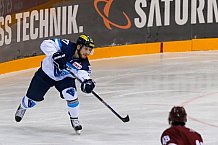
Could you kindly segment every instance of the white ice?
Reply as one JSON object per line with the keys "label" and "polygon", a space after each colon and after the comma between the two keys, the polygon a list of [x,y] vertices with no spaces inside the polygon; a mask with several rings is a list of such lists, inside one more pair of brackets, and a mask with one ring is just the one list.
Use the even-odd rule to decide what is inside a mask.
{"label": "white ice", "polygon": [[163,130],[169,127],[167,120],[169,110],[175,105],[184,105],[188,114],[188,121],[186,126],[198,131],[202,136],[206,145],[218,145],[218,51],[208,51],[202,52],[173,53],[155,54],[110,59],[106,59],[91,61],[92,67],[92,76],[97,84],[95,91],[114,109],[124,117],[128,114],[130,117],[130,122],[124,123],[115,116],[111,111],[92,95],[87,95],[78,91],[79,99],[81,104],[80,115],[80,121],[83,126],[83,130],[81,135],[76,135],[70,124],[69,118],[67,113],[66,102],[59,97],[59,93],[53,88],[45,95],[45,100],[32,109],[27,111],[23,119],[20,123],[15,122],[14,118],[14,114],[20,102],[21,98],[25,93],[36,68],[18,72],[0,75],[0,145],[156,145],[160,144],[160,136]]}

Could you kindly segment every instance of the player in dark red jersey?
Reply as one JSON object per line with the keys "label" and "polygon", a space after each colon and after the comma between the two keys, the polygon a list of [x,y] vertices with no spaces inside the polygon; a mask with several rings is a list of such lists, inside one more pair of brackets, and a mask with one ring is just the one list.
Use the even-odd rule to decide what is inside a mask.
{"label": "player in dark red jersey", "polygon": [[168,120],[171,127],[167,129],[162,133],[161,140],[162,145],[203,145],[203,140],[200,134],[193,130],[186,127],[185,126],[185,125],[187,121],[187,114],[183,106],[174,106],[170,111]]}

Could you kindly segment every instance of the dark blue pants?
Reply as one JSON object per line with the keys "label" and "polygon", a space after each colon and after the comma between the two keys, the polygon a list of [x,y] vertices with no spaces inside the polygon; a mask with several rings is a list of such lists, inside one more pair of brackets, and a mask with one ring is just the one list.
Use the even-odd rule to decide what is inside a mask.
{"label": "dark blue pants", "polygon": [[60,92],[61,98],[62,96],[62,90],[66,89],[67,88],[72,87],[76,88],[75,83],[75,79],[70,77],[68,77],[62,80],[58,81],[56,81],[52,79],[46,74],[44,72],[41,67],[37,70],[37,71],[32,79],[29,87],[26,94],[27,97],[35,101],[40,101],[44,100],[44,96],[49,89],[54,86]]}

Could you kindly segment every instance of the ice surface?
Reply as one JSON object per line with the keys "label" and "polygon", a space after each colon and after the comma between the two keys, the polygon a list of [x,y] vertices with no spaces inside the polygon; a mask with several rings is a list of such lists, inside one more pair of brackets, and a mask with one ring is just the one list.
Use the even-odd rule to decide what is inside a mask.
{"label": "ice surface", "polygon": [[59,97],[59,93],[53,88],[46,94],[44,101],[40,103],[34,108],[27,111],[23,119],[20,123],[15,122],[14,118],[14,114],[20,102],[21,98],[25,93],[36,68],[18,72],[0,75],[0,145],[156,145],[160,144],[160,136],[163,130],[169,127],[167,120],[169,110],[175,105],[184,105],[188,114],[188,121],[187,126],[201,133],[206,145],[218,145],[218,51],[206,51],[204,52],[170,53],[160,54],[144,55],[132,57],[127,57],[111,59],[106,59],[91,61],[92,67],[92,76],[97,83],[96,92],[114,109],[124,117],[129,114],[130,118],[130,122],[124,123],[117,118],[113,113],[96,98],[91,95],[87,95],[78,91],[79,99],[81,104],[80,115],[80,121],[83,126],[83,130],[81,135],[76,135],[70,124],[69,118],[67,113],[66,102]]}

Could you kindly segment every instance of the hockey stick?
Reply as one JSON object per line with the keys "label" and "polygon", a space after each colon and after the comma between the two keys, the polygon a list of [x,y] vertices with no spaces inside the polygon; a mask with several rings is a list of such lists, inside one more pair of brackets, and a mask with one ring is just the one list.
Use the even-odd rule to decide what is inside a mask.
{"label": "hockey stick", "polygon": [[[99,96],[96,92],[92,91],[92,94],[98,99],[107,107],[119,118],[124,122],[124,123],[129,121],[130,119],[129,120],[129,115],[125,116],[127,117],[122,117],[109,105]],[[82,80],[75,74],[77,70],[73,68],[72,69],[72,65],[68,63],[67,64],[66,70],[73,76],[81,83],[82,83]]]}

